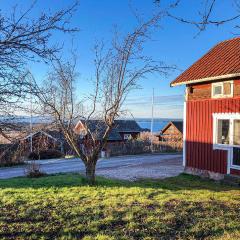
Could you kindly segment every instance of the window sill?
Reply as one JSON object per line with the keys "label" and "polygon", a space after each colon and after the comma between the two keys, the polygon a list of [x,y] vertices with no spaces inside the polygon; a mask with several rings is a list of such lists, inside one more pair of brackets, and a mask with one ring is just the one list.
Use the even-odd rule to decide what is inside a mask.
{"label": "window sill", "polygon": [[230,167],[231,169],[235,169],[240,170],[240,166],[238,165],[231,165]]}
{"label": "window sill", "polygon": [[236,145],[226,144],[213,144],[213,149],[216,150],[214,149],[219,150],[217,149],[222,150],[228,150],[230,148],[234,148],[232,147],[239,148],[240,148],[240,145]]}
{"label": "window sill", "polygon": [[212,99],[218,99],[227,98],[231,98],[234,96],[232,95],[215,95],[217,96],[212,96]]}
{"label": "window sill", "polygon": [[231,145],[221,144],[213,144],[213,150],[227,150],[232,147]]}

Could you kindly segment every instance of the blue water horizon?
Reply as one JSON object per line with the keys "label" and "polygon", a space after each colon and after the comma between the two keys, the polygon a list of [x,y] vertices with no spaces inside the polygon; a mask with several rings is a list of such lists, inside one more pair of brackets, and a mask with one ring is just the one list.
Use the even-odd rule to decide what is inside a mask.
{"label": "blue water horizon", "polygon": [[[153,121],[153,132],[158,132],[164,127],[171,121],[182,121],[182,119],[159,118],[155,118]],[[138,123],[141,128],[145,128],[150,130],[151,128],[151,118],[137,118],[135,119],[137,123]]]}

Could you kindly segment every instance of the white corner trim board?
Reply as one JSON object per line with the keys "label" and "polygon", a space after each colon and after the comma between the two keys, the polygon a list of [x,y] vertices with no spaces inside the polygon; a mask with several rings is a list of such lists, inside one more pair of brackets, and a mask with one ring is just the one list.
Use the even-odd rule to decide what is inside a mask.
{"label": "white corner trim board", "polygon": [[183,117],[183,165],[185,168],[186,164],[186,149],[187,145],[186,144],[186,123],[187,119],[186,117],[187,109],[186,111],[187,106],[186,105],[186,101],[184,102]]}

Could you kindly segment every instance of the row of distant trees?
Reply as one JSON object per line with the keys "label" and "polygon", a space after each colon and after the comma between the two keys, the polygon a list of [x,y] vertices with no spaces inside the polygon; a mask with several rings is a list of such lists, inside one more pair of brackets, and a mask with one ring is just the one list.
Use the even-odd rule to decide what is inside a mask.
{"label": "row of distant trees", "polygon": [[[6,123],[6,118],[13,118],[20,111],[28,113],[29,109],[25,103],[32,95],[34,114],[45,116],[52,120],[51,124],[62,132],[66,141],[78,157],[84,162],[86,169],[86,175],[90,183],[95,183],[95,171],[99,153],[106,144],[108,136],[113,126],[115,119],[124,114],[123,104],[128,94],[133,90],[139,88],[139,80],[145,78],[150,74],[160,74],[165,75],[176,68],[163,62],[154,60],[143,51],[145,43],[151,39],[152,32],[157,30],[162,19],[168,17],[174,18],[178,21],[195,25],[201,32],[210,24],[218,25],[239,19],[239,8],[238,1],[233,1],[236,6],[236,14],[226,19],[213,20],[212,17],[217,1],[203,1],[204,12],[202,12],[200,21],[191,20],[171,14],[181,3],[181,0],[174,0],[164,7],[161,6],[161,1],[156,1],[156,13],[146,20],[136,15],[136,27],[131,31],[124,34],[116,30],[109,44],[105,42],[97,42],[94,47],[94,69],[92,80],[93,91],[80,101],[76,93],[76,82],[78,75],[76,70],[77,62],[77,57],[73,54],[70,60],[64,60],[59,57],[63,50],[60,43],[51,44],[52,37],[57,31],[70,34],[80,30],[70,25],[71,18],[79,6],[77,1],[69,7],[52,13],[48,12],[42,12],[39,17],[34,18],[30,17],[35,3],[30,6],[26,11],[20,14],[15,7],[10,16],[5,16],[0,13],[0,103],[1,113],[5,118],[0,124],[0,131],[3,135],[5,130],[15,126]],[[51,69],[48,74],[46,81],[42,84],[37,82],[30,72],[25,70],[28,62],[40,60],[48,64]],[[91,144],[79,145],[78,138],[73,130],[74,122],[80,118],[85,119],[84,123]],[[101,119],[105,124],[102,141],[98,141],[99,131],[92,132],[87,122],[93,118]]]}

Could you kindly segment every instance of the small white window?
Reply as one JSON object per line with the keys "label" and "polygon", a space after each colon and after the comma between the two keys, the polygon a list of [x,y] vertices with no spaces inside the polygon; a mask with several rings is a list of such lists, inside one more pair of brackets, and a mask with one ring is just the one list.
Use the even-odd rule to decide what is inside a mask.
{"label": "small white window", "polygon": [[214,96],[218,95],[222,95],[223,93],[223,87],[220,83],[220,85],[213,85],[213,94]]}
{"label": "small white window", "polygon": [[233,82],[231,81],[228,81],[224,82],[212,83],[212,98],[217,98],[232,97],[233,95]]}
{"label": "small white window", "polygon": [[124,140],[130,140],[132,138],[131,134],[124,134]]}

